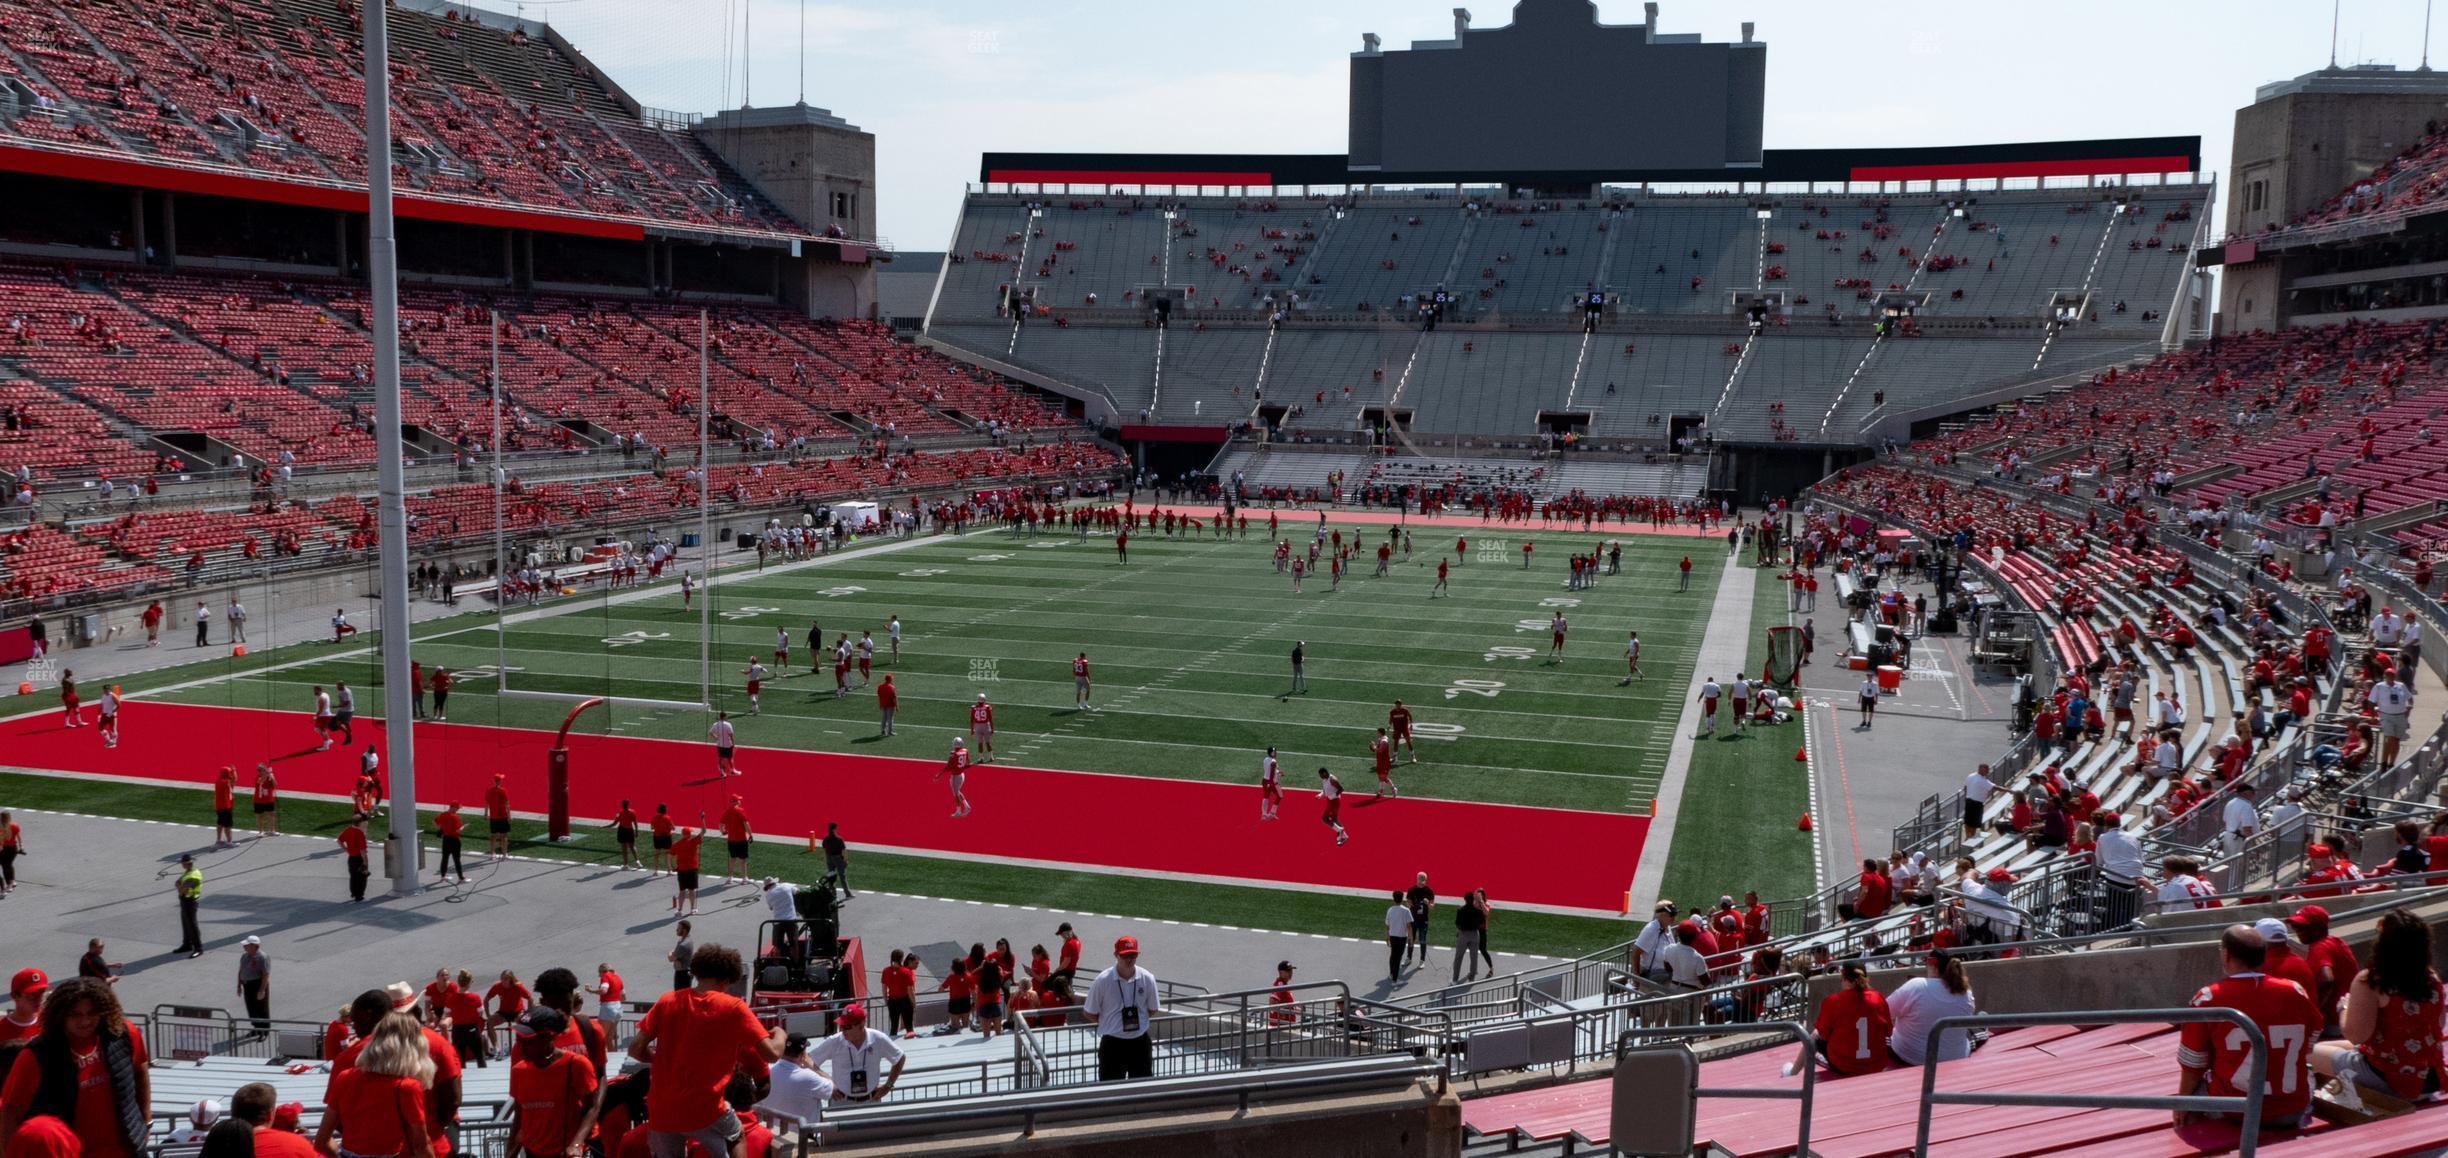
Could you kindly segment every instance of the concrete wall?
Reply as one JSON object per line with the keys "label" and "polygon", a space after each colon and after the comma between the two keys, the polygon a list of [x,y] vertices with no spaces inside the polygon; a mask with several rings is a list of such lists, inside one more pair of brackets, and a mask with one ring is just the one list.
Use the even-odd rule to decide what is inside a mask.
{"label": "concrete wall", "polygon": [[1278,1158],[1297,1155],[1333,1155],[1337,1158],[1457,1158],[1463,1145],[1460,1103],[1454,1093],[1436,1094],[1431,1086],[1385,1094],[1275,1105],[1260,1104],[1241,1114],[1228,1108],[1157,1119],[1082,1126],[1041,1126],[1032,1136],[1013,1131],[861,1145],[825,1146],[825,1154],[941,1158],[976,1155],[1028,1155],[1037,1158]]}
{"label": "concrete wall", "polygon": [[[2437,96],[2423,93],[2292,92],[2239,110],[2235,118],[2226,223],[2229,236],[2256,232],[2316,206],[2421,138],[2428,120],[2448,117],[2448,109]],[[2256,208],[2254,182],[2262,183]]]}
{"label": "concrete wall", "polygon": [[[821,109],[802,106],[728,111],[701,124],[695,134],[778,206],[815,232],[836,226],[848,238],[875,239],[875,137]],[[837,214],[834,194],[844,195],[848,212]]]}

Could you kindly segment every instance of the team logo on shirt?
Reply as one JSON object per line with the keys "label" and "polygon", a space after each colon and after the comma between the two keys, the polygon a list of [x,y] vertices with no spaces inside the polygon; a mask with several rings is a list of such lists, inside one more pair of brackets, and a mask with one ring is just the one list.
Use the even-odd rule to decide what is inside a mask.
{"label": "team logo on shirt", "polygon": [[979,683],[988,682],[998,682],[997,660],[991,657],[971,658],[969,662],[968,680]]}

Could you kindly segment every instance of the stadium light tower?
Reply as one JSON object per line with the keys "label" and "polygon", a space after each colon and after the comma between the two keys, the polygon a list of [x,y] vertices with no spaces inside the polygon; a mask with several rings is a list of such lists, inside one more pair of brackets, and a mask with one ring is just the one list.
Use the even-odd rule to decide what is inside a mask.
{"label": "stadium light tower", "polygon": [[391,179],[386,4],[362,4],[368,188],[367,265],[370,283],[379,503],[379,605],[385,744],[391,791],[387,867],[395,896],[419,892],[412,693],[408,685],[409,601],[399,365],[397,275]]}

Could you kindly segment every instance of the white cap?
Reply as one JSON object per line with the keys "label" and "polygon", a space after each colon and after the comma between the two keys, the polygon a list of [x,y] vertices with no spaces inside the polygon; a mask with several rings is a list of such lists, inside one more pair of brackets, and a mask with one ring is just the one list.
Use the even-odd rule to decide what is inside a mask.
{"label": "white cap", "polygon": [[2270,945],[2284,945],[2290,941],[2288,928],[2284,922],[2276,918],[2262,918],[2254,923],[2254,927]]}
{"label": "white cap", "polygon": [[194,1104],[189,1111],[190,1120],[199,1128],[212,1126],[223,1115],[223,1106],[217,1099],[205,1098]]}
{"label": "white cap", "polygon": [[250,935],[242,941],[242,946],[260,946],[261,942],[260,936]]}
{"label": "white cap", "polygon": [[976,697],[980,702],[984,702],[987,698],[987,694],[983,692],[979,692]]}

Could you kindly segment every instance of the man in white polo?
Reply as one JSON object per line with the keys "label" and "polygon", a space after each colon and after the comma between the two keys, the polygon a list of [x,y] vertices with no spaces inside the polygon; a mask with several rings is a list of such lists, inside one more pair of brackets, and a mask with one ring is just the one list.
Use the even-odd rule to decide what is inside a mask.
{"label": "man in white polo", "polygon": [[833,1096],[837,1101],[870,1102],[884,1098],[899,1078],[906,1060],[902,1049],[886,1034],[870,1032],[867,1027],[867,1013],[864,1005],[850,1005],[837,1016],[837,1032],[810,1047],[807,1064],[810,1068],[825,1067],[834,1088]]}
{"label": "man in white polo", "polygon": [[2231,854],[2241,851],[2245,843],[2261,826],[2257,806],[2257,789],[2250,780],[2238,780],[2234,791],[2223,807],[2221,816],[2222,834],[2226,849]]}
{"label": "man in white polo", "polygon": [[1979,833],[1987,801],[1997,790],[1997,786],[1990,778],[1990,765],[1982,764],[1968,776],[1965,783],[1962,822],[1963,839],[1968,843],[1974,841]]}
{"label": "man in white polo", "polygon": [[1099,1033],[1099,1081],[1153,1077],[1153,1044],[1150,1031],[1159,1006],[1158,981],[1151,973],[1138,967],[1139,946],[1134,936],[1119,936],[1114,947],[1115,963],[1092,979],[1082,1010],[1096,1021]]}
{"label": "man in white polo", "polygon": [[786,1039],[782,1056],[770,1068],[770,1094],[756,1106],[760,1119],[779,1132],[791,1132],[798,1128],[814,1126],[821,1122],[825,1105],[836,1097],[836,1087],[815,1065],[809,1054],[810,1041],[805,1035],[793,1034]]}
{"label": "man in white polo", "polygon": [[2401,680],[2396,669],[2391,668],[2382,681],[2371,689],[2369,697],[2378,715],[2382,740],[2381,758],[2384,765],[2392,765],[2396,762],[2401,741],[2409,735],[2412,689]]}

